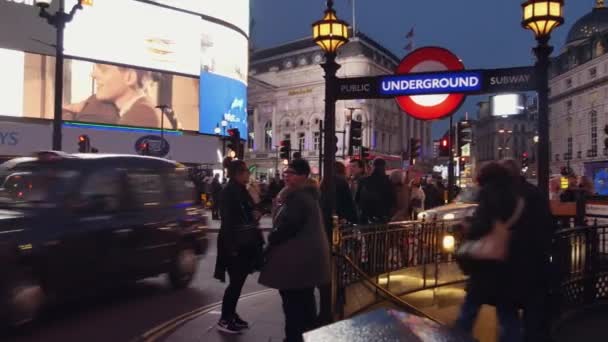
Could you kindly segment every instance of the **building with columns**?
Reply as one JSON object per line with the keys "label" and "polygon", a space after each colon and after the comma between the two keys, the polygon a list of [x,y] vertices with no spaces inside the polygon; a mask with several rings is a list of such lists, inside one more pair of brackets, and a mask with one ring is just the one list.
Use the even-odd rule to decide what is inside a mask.
{"label": "building with columns", "polygon": [[[323,51],[308,37],[270,48],[254,51],[251,56],[248,94],[249,112],[248,152],[247,159],[255,167],[257,176],[263,178],[273,175],[282,162],[278,158],[278,146],[282,140],[290,140],[292,149],[302,151],[302,156],[310,161],[314,173],[318,173],[319,147],[321,136],[319,123],[324,118],[324,102],[325,86],[321,64],[324,60]],[[431,123],[413,119],[401,111],[394,100],[380,99],[338,101],[336,109],[336,129],[338,141],[337,160],[348,160],[348,148],[350,120],[362,121],[362,145],[370,148],[371,156],[384,156],[393,168],[402,166],[403,153],[408,151],[409,139],[414,137],[421,140],[423,159],[432,157]],[[358,77],[391,74],[401,60],[378,43],[362,33],[358,33],[339,51],[337,61],[341,66],[337,77]]]}
{"label": "building with columns", "polygon": [[568,33],[566,44],[552,62],[552,68],[550,76],[550,148],[551,172],[556,175],[563,167],[569,167],[578,175],[586,174],[594,178],[597,164],[605,169],[608,159],[608,9],[604,5],[604,1],[597,1],[595,8],[576,22]]}

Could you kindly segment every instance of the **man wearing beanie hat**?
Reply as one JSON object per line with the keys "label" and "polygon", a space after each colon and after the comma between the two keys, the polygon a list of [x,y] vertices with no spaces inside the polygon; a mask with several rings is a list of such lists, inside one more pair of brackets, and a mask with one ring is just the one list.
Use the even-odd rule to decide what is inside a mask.
{"label": "man wearing beanie hat", "polygon": [[329,283],[330,279],[330,267],[329,244],[323,226],[319,200],[320,194],[317,186],[309,180],[310,166],[305,159],[296,159],[291,162],[284,172],[285,188],[280,194],[280,205],[277,209],[273,221],[273,230],[268,238],[267,261],[260,274],[259,282],[268,287],[278,289],[283,301],[286,341],[303,341],[302,334],[315,327],[316,315],[315,287]]}

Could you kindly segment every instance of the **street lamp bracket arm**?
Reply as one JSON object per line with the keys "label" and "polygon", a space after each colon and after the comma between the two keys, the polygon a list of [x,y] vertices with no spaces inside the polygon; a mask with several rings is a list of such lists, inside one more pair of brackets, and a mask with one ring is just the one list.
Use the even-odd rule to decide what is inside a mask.
{"label": "street lamp bracket arm", "polygon": [[82,4],[82,0],[79,0],[77,4],[75,4],[67,15],[65,22],[70,22],[73,18],[75,14],[78,10],[82,10],[83,8]]}

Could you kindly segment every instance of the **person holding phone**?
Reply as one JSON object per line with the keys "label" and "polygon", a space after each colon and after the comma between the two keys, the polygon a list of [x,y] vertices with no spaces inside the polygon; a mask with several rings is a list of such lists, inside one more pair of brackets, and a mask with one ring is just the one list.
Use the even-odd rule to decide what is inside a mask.
{"label": "person holding phone", "polygon": [[264,243],[262,234],[258,227],[261,213],[256,210],[254,202],[247,189],[250,176],[249,170],[245,162],[240,160],[232,160],[227,164],[229,182],[220,194],[219,204],[221,220],[221,225],[218,240],[218,250],[214,277],[224,283],[226,272],[229,277],[229,284],[224,293],[221,316],[217,326],[220,331],[231,334],[239,334],[250,325],[240,317],[235,310],[244,284],[249,274],[259,267]]}

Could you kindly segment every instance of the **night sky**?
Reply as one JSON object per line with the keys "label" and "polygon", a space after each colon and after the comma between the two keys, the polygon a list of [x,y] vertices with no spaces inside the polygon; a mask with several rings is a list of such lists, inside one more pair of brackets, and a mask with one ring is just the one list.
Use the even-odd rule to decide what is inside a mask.
{"label": "night sky", "polygon": [[[356,20],[357,30],[366,33],[401,58],[407,53],[403,48],[407,45],[406,34],[411,28],[415,28],[414,46],[419,47],[433,45],[448,48],[463,60],[467,68],[498,68],[516,66],[532,65],[535,61],[531,50],[535,44],[532,32],[521,28],[521,0],[510,0],[356,0]],[[311,23],[321,18],[325,7],[325,0],[251,0],[254,24],[252,36],[256,48],[269,47],[311,35]],[[558,52],[563,48],[568,30],[574,22],[593,8],[595,0],[565,0],[565,24],[554,31],[551,42]],[[336,9],[340,18],[352,23],[352,8],[349,0],[335,0]],[[476,112],[476,103],[488,97],[470,96],[456,116],[461,118],[466,111],[473,117]],[[436,139],[447,129],[448,124],[447,119],[433,124],[433,134]]]}

